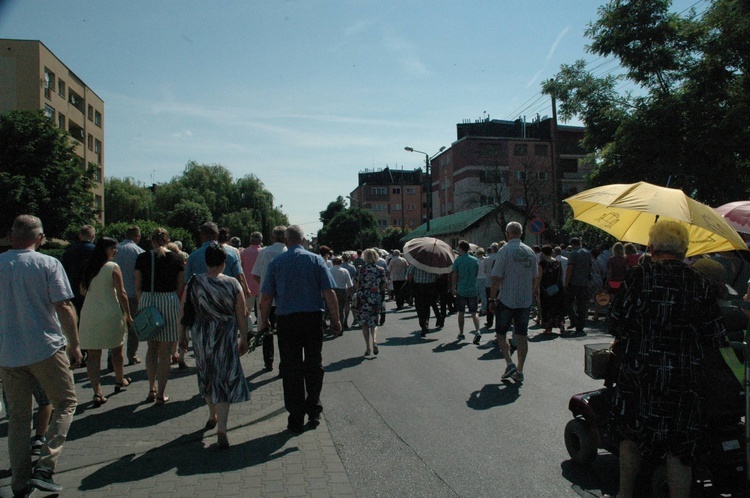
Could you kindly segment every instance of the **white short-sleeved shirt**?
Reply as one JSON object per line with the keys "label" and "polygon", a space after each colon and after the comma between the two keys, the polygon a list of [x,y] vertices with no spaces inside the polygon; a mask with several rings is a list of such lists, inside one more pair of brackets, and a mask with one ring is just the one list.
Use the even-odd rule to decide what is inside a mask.
{"label": "white short-sleeved shirt", "polygon": [[533,283],[538,274],[538,267],[534,251],[527,245],[522,243],[519,238],[515,238],[507,242],[497,253],[491,276],[502,278],[497,297],[505,306],[515,309],[531,307],[533,299]]}
{"label": "white short-sleeved shirt", "polygon": [[0,255],[0,366],[11,368],[32,365],[50,357],[67,344],[55,308],[55,303],[73,299],[73,294],[67,276],[61,263],[56,259],[31,250],[10,250]]}

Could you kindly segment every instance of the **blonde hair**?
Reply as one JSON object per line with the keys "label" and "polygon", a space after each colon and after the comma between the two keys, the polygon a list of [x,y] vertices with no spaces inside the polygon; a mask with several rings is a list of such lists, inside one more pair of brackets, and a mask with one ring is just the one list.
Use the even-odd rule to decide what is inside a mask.
{"label": "blonde hair", "polygon": [[365,250],[362,256],[365,262],[370,264],[374,264],[380,259],[380,254],[378,250],[374,248],[370,248]]}
{"label": "blonde hair", "polygon": [[166,246],[170,241],[169,235],[166,229],[159,227],[154,230],[151,234],[151,241],[161,246]]}
{"label": "blonde hair", "polygon": [[684,258],[689,244],[689,232],[685,225],[675,221],[660,221],[652,226],[649,231],[649,244],[654,254],[665,253],[671,254],[680,258]]}

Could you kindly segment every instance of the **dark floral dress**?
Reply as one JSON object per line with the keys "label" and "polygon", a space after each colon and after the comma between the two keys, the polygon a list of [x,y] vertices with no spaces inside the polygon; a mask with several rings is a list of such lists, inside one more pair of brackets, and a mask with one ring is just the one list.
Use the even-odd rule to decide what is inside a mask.
{"label": "dark floral dress", "polygon": [[357,314],[360,324],[367,327],[372,328],[378,325],[380,311],[382,306],[382,295],[380,291],[386,281],[385,271],[379,266],[372,264],[366,264],[361,267],[357,277],[357,283],[358,287],[357,296]]}
{"label": "dark floral dress", "polygon": [[611,309],[611,331],[617,340],[615,350],[621,361],[616,383],[611,415],[611,429],[617,438],[636,442],[644,456],[662,456],[667,454],[689,460],[694,456],[696,445],[705,421],[705,411],[703,407],[702,368],[707,349],[721,346],[727,340],[720,308],[708,281],[697,271],[678,260],[665,260],[632,268],[627,273]]}

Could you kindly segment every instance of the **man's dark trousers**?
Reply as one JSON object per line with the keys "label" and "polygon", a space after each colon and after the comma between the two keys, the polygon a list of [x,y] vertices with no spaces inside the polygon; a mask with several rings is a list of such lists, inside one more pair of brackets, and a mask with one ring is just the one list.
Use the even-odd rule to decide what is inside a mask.
{"label": "man's dark trousers", "polygon": [[[275,353],[273,336],[268,336],[263,339],[262,350],[265,367],[270,370],[273,365]],[[269,317],[269,322],[272,328],[276,327],[276,307],[272,305]],[[281,361],[279,367],[279,372],[281,376]]]}
{"label": "man's dark trousers", "polygon": [[324,374],[322,363],[322,347],[323,341],[322,312],[311,312],[307,313],[295,313],[287,315],[277,315],[277,326],[279,342],[279,351],[283,368],[282,380],[285,406],[289,414],[288,423],[290,427],[302,429],[305,414],[312,418],[319,416],[322,411],[320,400]]}
{"label": "man's dark trousers", "polygon": [[424,329],[429,327],[430,308],[436,301],[436,288],[434,283],[414,283],[412,289],[415,302],[415,306],[419,322],[419,326]]}
{"label": "man's dark trousers", "polygon": [[589,297],[588,286],[576,286],[570,285],[565,291],[565,297],[567,301],[567,306],[566,306],[571,323],[571,327],[575,327],[577,332],[582,332],[584,328],[588,312]]}

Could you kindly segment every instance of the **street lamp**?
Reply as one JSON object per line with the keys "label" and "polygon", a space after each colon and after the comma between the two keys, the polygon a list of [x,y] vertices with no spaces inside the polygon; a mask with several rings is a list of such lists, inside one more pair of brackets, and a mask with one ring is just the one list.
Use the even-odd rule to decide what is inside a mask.
{"label": "street lamp", "polygon": [[431,160],[443,151],[444,151],[446,147],[442,146],[437,153],[435,153],[431,158],[428,153],[421,151],[415,149],[411,147],[405,147],[404,149],[409,152],[421,153],[425,155],[426,170],[426,174],[428,181],[429,188],[428,191],[427,206],[427,210],[426,235],[427,235],[430,229],[430,221],[432,213],[432,194],[431,189],[432,181],[431,183],[430,164]]}

